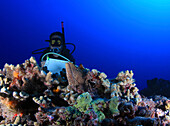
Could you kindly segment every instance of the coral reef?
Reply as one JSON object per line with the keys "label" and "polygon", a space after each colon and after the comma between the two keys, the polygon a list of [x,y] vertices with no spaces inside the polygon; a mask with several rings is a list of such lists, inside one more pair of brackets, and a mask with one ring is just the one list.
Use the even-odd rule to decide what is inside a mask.
{"label": "coral reef", "polygon": [[170,99],[159,95],[148,98],[139,94],[134,80],[132,71],[123,71],[119,73],[115,79],[109,80],[106,74],[95,69],[90,70],[82,66],[84,65],[76,66],[71,63],[66,63],[66,69],[63,69],[59,74],[55,74],[45,71],[37,65],[36,60],[32,57],[21,64],[17,66],[5,64],[4,68],[0,72],[0,113],[1,125],[9,125],[32,126],[32,125],[39,126],[55,125],[58,126],[107,126],[138,126],[136,125],[149,126],[154,125],[163,126],[170,125]]}
{"label": "coral reef", "polygon": [[147,80],[147,88],[144,88],[144,89],[140,91],[140,93],[146,96],[158,95],[167,96],[165,97],[170,97],[170,81],[168,80],[161,79],[155,78],[151,80]]}

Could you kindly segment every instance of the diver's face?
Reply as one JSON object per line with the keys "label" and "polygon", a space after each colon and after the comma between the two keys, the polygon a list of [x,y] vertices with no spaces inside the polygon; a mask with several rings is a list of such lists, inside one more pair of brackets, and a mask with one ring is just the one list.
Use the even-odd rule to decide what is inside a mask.
{"label": "diver's face", "polygon": [[61,36],[55,35],[51,37],[51,40],[50,45],[51,49],[58,48],[60,51],[62,48],[62,41],[60,40],[62,40]]}

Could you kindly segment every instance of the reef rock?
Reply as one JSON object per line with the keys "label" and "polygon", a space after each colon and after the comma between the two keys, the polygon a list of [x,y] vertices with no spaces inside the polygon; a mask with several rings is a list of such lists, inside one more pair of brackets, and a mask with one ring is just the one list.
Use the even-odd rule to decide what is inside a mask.
{"label": "reef rock", "polygon": [[170,99],[162,96],[155,96],[148,98],[140,95],[136,86],[132,71],[123,71],[119,73],[115,79],[109,80],[106,74],[95,69],[90,70],[82,66],[84,65],[77,66],[71,63],[66,63],[66,69],[64,69],[58,74],[54,74],[50,72],[46,73],[38,66],[36,61],[32,56],[30,59],[25,61],[25,63],[15,66],[6,64],[3,70],[0,71],[0,124],[5,125],[16,125],[33,126],[31,125],[40,126],[49,126],[53,125],[60,126],[76,126],[80,125],[85,126],[94,126],[113,125],[124,126],[131,125],[135,126],[140,125],[146,126],[151,125],[170,125]]}
{"label": "reef rock", "polygon": [[147,88],[144,88],[144,89],[140,91],[140,93],[145,95],[145,96],[160,95],[168,97],[170,97],[170,81],[168,80],[161,79],[155,78],[151,80],[147,80]]}

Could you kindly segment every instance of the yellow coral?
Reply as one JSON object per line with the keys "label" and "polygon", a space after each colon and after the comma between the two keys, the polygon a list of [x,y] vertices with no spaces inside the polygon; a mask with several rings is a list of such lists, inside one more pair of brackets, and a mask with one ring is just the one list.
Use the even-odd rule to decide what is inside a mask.
{"label": "yellow coral", "polygon": [[170,100],[168,100],[167,99],[166,104],[165,106],[166,110],[170,110]]}

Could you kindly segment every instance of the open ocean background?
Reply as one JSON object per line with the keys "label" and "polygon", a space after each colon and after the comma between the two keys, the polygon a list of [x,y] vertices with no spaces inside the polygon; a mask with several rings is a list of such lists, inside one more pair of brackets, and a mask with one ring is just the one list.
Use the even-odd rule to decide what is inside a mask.
{"label": "open ocean background", "polygon": [[[48,40],[51,33],[57,31],[61,31],[61,21],[64,21],[66,42],[73,42],[76,46],[76,50],[73,55],[75,57],[77,66],[81,63],[87,68],[92,69],[94,68],[107,74],[109,78],[115,78],[120,71],[133,70],[134,74],[134,78],[136,81],[137,87],[141,89],[146,87],[146,81],[155,77],[170,80],[170,0],[0,0],[0,68],[2,69],[5,63],[17,65],[15,64],[20,64],[32,56],[34,56],[38,62],[40,55],[33,55],[30,53],[34,50],[45,47],[48,47],[48,43],[44,40]],[[70,46],[68,48],[72,49]]]}

